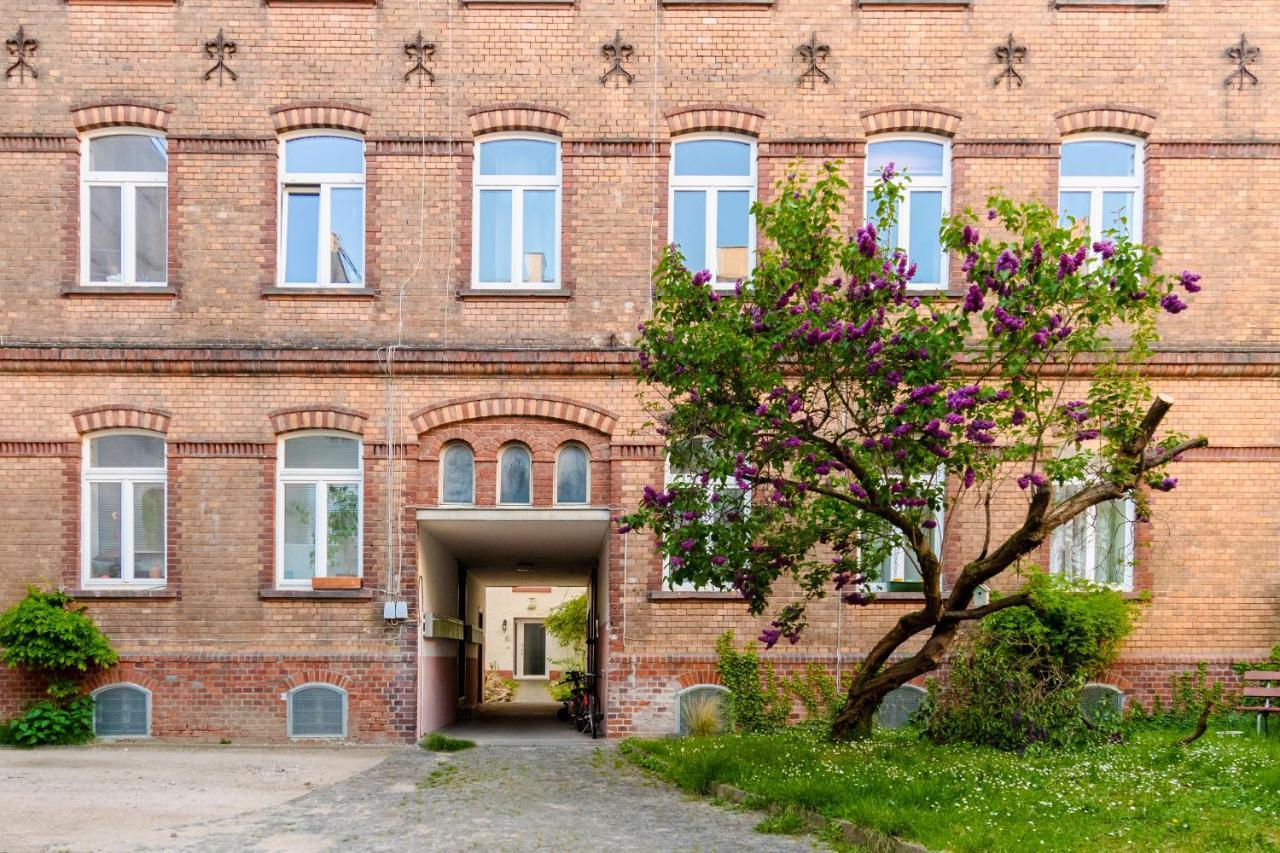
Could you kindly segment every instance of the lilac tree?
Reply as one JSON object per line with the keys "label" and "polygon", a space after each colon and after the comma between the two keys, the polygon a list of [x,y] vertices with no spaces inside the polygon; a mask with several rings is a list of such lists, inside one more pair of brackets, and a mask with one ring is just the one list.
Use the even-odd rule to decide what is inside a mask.
{"label": "lilac tree", "polygon": [[[1033,553],[1056,528],[1103,502],[1130,496],[1142,517],[1148,488],[1172,489],[1166,466],[1206,440],[1160,432],[1172,400],[1153,394],[1140,369],[1158,338],[1156,317],[1185,310],[1182,294],[1200,291],[1197,274],[1166,275],[1156,271],[1158,252],[1114,232],[1097,243],[1043,205],[992,198],[983,217],[969,211],[944,221],[942,243],[964,275],[963,296],[916,294],[911,286],[915,265],[880,238],[893,227],[905,177],[887,167],[873,190],[875,216],[849,236],[839,227],[847,185],[829,162],[811,183],[796,170],[780,183],[775,201],[754,208],[766,244],[749,279],[730,290],[716,289],[707,272],[689,272],[674,247],[666,249],[654,274],[657,294],[653,317],[640,328],[639,367],[674,470],[685,473],[671,483],[647,487],[636,511],[619,520],[619,530],[651,530],[674,582],[734,588],[756,616],[766,611],[779,579],[790,578],[803,594],[777,610],[762,643],[797,642],[806,623],[805,603],[835,593],[851,606],[869,602],[884,558],[900,548],[919,570],[924,604],[905,615],[871,648],[852,682],[833,733],[843,739],[869,733],[873,713],[887,692],[938,666],[965,622],[1030,600],[1027,590],[973,607],[977,590]],[[938,525],[961,500],[986,516],[986,537],[943,588]],[[996,536],[990,507],[1001,489],[1024,497],[1025,513],[1016,529]],[[898,653],[905,643],[919,637],[915,652]]]}

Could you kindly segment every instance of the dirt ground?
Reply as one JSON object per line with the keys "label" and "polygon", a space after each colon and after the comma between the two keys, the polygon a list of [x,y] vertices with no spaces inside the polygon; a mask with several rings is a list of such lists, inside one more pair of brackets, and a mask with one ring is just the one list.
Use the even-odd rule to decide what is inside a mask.
{"label": "dirt ground", "polygon": [[197,843],[202,830],[197,824],[279,805],[367,770],[381,763],[393,750],[363,747],[194,747],[117,744],[34,750],[0,749],[0,851],[105,851],[174,847]]}

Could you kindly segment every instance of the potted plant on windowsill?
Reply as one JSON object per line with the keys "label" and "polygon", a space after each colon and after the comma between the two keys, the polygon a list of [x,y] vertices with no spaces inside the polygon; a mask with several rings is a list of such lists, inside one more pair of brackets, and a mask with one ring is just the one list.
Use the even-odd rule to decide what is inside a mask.
{"label": "potted plant on windowsill", "polygon": [[889,581],[888,588],[888,592],[923,592],[923,581]]}
{"label": "potted plant on windowsill", "polygon": [[313,577],[311,584],[313,590],[357,590],[362,588],[362,578],[358,576],[344,575],[325,577]]}

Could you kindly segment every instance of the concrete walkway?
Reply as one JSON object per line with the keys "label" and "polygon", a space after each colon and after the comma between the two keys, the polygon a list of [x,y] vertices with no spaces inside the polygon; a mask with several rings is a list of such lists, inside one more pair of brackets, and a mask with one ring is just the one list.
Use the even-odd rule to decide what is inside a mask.
{"label": "concrete walkway", "polygon": [[588,746],[592,744],[591,738],[578,732],[572,724],[559,721],[555,715],[560,705],[547,701],[536,702],[486,703],[473,710],[469,719],[461,719],[442,730],[446,734],[475,741],[484,745],[505,745],[524,746],[540,744],[558,744],[566,746]]}
{"label": "concrete walkway", "polygon": [[566,749],[560,746],[485,746],[445,756],[410,749],[395,753],[380,766],[279,807],[228,821],[182,828],[175,849],[213,853],[312,851],[574,851],[797,851],[817,849],[811,839],[764,835],[754,831],[761,814],[731,811],[690,797],[635,770],[611,744],[588,749]]}

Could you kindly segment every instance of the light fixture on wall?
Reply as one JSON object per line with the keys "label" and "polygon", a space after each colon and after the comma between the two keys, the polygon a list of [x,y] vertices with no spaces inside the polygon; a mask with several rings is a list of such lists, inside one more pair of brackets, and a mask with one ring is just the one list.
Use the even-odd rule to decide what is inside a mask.
{"label": "light fixture on wall", "polygon": [[531,611],[536,610],[537,606],[536,599],[531,596],[528,601],[527,609]]}
{"label": "light fixture on wall", "polygon": [[501,624],[501,629],[504,634],[508,632],[508,620],[504,619]]}

